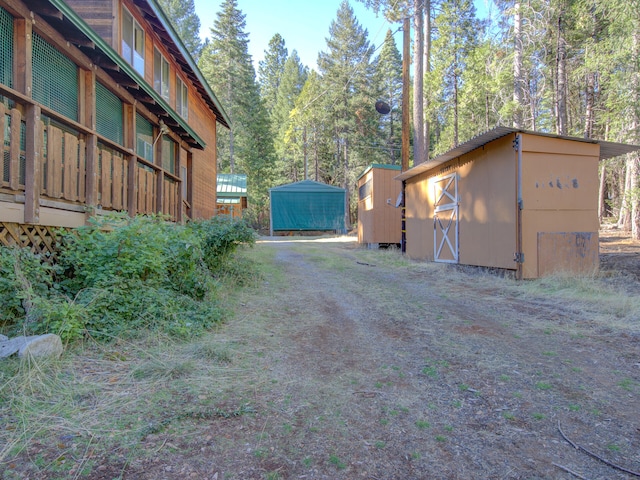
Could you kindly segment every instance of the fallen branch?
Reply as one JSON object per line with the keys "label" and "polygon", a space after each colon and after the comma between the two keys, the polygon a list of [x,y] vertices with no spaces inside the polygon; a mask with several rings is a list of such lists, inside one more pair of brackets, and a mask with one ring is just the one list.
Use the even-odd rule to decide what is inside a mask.
{"label": "fallen branch", "polygon": [[372,264],[364,262],[356,261],[357,264],[362,265],[374,267],[377,265],[373,264]]}
{"label": "fallen branch", "polygon": [[551,463],[555,466],[568,473],[569,473],[582,480],[587,480],[587,478],[565,467],[555,463]]}
{"label": "fallen branch", "polygon": [[591,456],[597,459],[611,467],[618,470],[635,476],[640,478],[640,473],[633,471],[627,469],[619,466],[609,461],[590,451],[584,447],[573,442],[565,435],[561,428],[559,420],[558,423],[558,429],[564,439],[569,443],[575,448],[581,450]]}

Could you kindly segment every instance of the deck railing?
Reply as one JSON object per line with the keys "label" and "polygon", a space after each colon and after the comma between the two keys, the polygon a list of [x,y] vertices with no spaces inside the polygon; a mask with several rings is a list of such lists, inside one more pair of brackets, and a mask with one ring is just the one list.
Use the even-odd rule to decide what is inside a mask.
{"label": "deck railing", "polygon": [[[181,192],[181,179],[95,132],[50,110],[40,106],[0,84],[0,133],[3,137],[0,194],[14,198],[16,202],[24,201],[26,205],[30,198],[36,208],[41,205],[72,211],[113,210],[140,214],[163,213],[175,221],[182,221],[184,208]],[[33,128],[23,112],[35,108],[38,113],[34,114]],[[36,152],[29,159],[30,151]],[[39,223],[28,220],[24,223]]]}

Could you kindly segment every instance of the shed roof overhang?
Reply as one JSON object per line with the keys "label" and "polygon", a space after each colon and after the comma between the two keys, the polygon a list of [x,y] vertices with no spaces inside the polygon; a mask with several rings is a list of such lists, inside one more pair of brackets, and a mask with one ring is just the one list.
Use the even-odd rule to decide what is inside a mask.
{"label": "shed roof overhang", "polygon": [[582,142],[600,145],[600,161],[640,150],[640,145],[632,145],[585,138],[556,135],[507,127],[497,127],[479,135],[451,150],[433,159],[415,166],[399,175],[393,178],[403,181],[429,170],[448,161],[470,152],[487,144],[493,141],[513,133],[521,133]]}
{"label": "shed roof overhang", "polygon": [[[98,66],[108,73],[114,80],[122,86],[135,98],[161,119],[192,148],[204,149],[206,144],[202,139],[191,127],[148,83],[67,4],[62,0],[24,0],[25,4],[32,10],[40,15],[54,26],[73,44],[77,47]],[[228,128],[229,124],[228,118],[211,90],[180,41],[176,41],[177,35],[162,12],[152,0],[145,2],[138,0],[135,4],[149,3],[147,10],[154,11],[154,7],[158,10],[157,16],[162,18],[153,23],[154,27],[159,29],[159,35],[166,34],[171,40],[166,45],[197,88],[202,97],[211,109],[218,122]],[[167,27],[161,28],[162,22],[166,22]],[[144,13],[147,17],[152,14]]]}

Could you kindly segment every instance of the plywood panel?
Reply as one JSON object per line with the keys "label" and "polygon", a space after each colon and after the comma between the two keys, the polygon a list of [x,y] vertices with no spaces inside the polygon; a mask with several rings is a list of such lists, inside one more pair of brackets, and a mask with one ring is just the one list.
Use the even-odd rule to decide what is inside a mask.
{"label": "plywood panel", "polygon": [[591,274],[597,272],[599,265],[598,232],[538,232],[538,275],[542,277],[556,273]]}
{"label": "plywood panel", "polygon": [[406,254],[412,259],[433,261],[434,244],[433,233],[433,199],[428,190],[429,183],[427,174],[407,180],[405,189],[406,199]]}
{"label": "plywood panel", "polygon": [[459,262],[464,264],[509,269],[515,269],[514,254],[516,250],[516,224],[517,202],[516,198],[517,156],[512,147],[512,138],[508,137],[493,142],[460,158],[458,170],[459,178],[458,188],[460,200],[459,210],[460,222],[459,228],[460,242],[460,253]]}
{"label": "plywood panel", "polygon": [[539,261],[538,256],[538,233],[543,232],[589,232],[596,234],[599,228],[598,216],[595,210],[558,211],[542,210],[523,210],[522,215],[522,252],[524,253],[523,278],[538,278],[540,274],[538,270]]}
{"label": "plywood panel", "polygon": [[528,134],[521,134],[522,142],[522,148],[523,152],[532,152],[547,153],[563,155],[592,156],[599,157],[600,148],[598,144],[569,140]]}
{"label": "plywood panel", "polygon": [[552,210],[569,209],[597,209],[598,195],[598,156],[580,156],[568,154],[563,155],[559,154],[524,153],[522,167],[522,195],[525,209],[548,209]]}

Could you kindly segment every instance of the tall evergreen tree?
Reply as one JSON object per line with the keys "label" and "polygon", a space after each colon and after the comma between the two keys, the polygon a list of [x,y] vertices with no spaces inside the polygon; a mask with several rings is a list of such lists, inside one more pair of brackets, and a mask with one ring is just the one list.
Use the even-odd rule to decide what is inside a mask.
{"label": "tall evergreen tree", "polygon": [[275,105],[281,78],[284,70],[285,64],[289,55],[288,50],[285,45],[285,41],[280,34],[275,34],[269,42],[268,48],[264,51],[265,55],[264,59],[259,62],[258,72],[259,76],[260,92],[268,112],[271,113]]}
{"label": "tall evergreen tree", "polygon": [[[347,191],[349,196],[355,181],[355,177],[368,162],[370,144],[375,143],[377,116],[374,107],[375,100],[371,90],[373,83],[373,72],[371,60],[373,50],[367,39],[368,32],[358,22],[347,0],[343,0],[338,10],[336,19],[331,23],[327,40],[327,51],[319,54],[318,67],[322,76],[326,94],[324,101],[328,104],[334,135],[336,159],[341,165],[340,183]],[[347,212],[346,224],[351,225],[351,218]]]}
{"label": "tall evergreen tree", "polygon": [[201,71],[213,89],[217,94],[231,121],[231,131],[219,130],[217,138],[219,171],[229,171],[233,173],[246,173],[248,177],[249,199],[258,210],[266,205],[267,191],[273,172],[274,155],[268,115],[259,94],[259,87],[255,78],[255,71],[248,50],[248,35],[244,32],[245,24],[245,16],[237,7],[237,0],[224,0],[211,29],[212,40],[203,50],[199,64]]}
{"label": "tall evergreen tree", "polygon": [[460,126],[463,119],[460,118],[460,106],[462,99],[460,94],[463,76],[470,55],[478,43],[481,26],[475,16],[475,9],[471,0],[444,0],[441,6],[441,11],[434,21],[437,28],[437,35],[433,43],[434,71],[430,73],[431,81],[441,85],[438,93],[439,111],[432,112],[432,122],[438,130],[441,137],[441,147],[445,150],[456,147],[460,142]]}
{"label": "tall evergreen tree", "polygon": [[295,149],[292,144],[304,144],[303,132],[295,130],[290,131],[291,120],[290,115],[295,105],[295,101],[300,94],[307,78],[308,72],[307,68],[302,65],[296,50],[293,51],[286,61],[277,93],[276,102],[271,114],[272,130],[275,134],[274,143],[280,164],[279,171],[283,179],[297,181],[301,179],[299,174],[300,170],[294,154]]}
{"label": "tall evergreen tree", "polygon": [[379,89],[381,99],[390,105],[390,114],[380,116],[381,133],[386,151],[386,163],[395,164],[400,164],[400,160],[402,100],[402,58],[391,31],[388,30],[382,47],[376,62],[376,79]]}
{"label": "tall evergreen tree", "polygon": [[186,47],[193,59],[197,62],[199,58],[203,45],[199,35],[201,23],[199,18],[195,11],[194,0],[159,0],[158,2]]}

